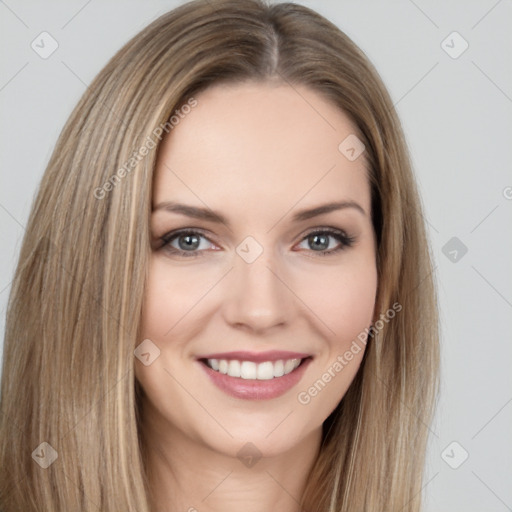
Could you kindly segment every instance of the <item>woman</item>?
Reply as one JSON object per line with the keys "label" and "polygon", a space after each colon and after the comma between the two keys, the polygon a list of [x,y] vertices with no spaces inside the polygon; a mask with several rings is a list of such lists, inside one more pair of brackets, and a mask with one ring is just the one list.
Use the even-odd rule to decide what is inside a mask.
{"label": "woman", "polygon": [[64,128],[44,176],[28,224],[11,293],[6,326],[0,424],[0,510],[117,511],[231,510],[340,511],[420,511],[425,445],[437,387],[438,331],[434,281],[421,206],[400,124],[381,79],[361,51],[338,28],[308,8],[292,4],[267,5],[257,0],[192,1],[160,17],[124,46],[94,80]]}

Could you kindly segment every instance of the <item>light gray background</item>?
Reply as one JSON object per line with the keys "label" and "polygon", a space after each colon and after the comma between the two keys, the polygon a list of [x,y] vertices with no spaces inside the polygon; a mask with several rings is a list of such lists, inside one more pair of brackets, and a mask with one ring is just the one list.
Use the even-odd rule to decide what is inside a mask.
{"label": "light gray background", "polygon": [[[442,319],[442,392],[429,449],[428,472],[425,481],[426,508],[427,512],[500,512],[512,509],[512,360],[510,325],[512,306],[512,174],[510,170],[512,151],[512,2],[508,0],[457,1],[445,2],[401,0],[385,2],[320,0],[299,2],[316,9],[343,29],[369,56],[389,89],[403,123],[423,197],[436,267]],[[128,39],[161,14],[183,2],[173,1],[27,1],[0,0],[1,67],[0,90],[1,109],[0,216],[2,239],[0,251],[0,328],[3,334],[6,304],[13,272],[31,202],[61,128],[80,96],[105,63]],[[42,59],[30,46],[43,30],[49,32],[60,46],[48,59]],[[455,30],[469,43],[469,48],[457,58],[450,57],[440,44]],[[454,236],[469,249],[465,255],[457,248],[457,261],[451,245],[443,248]],[[453,53],[462,48],[461,41],[449,37],[446,43]],[[455,470],[466,453],[470,456]]]}

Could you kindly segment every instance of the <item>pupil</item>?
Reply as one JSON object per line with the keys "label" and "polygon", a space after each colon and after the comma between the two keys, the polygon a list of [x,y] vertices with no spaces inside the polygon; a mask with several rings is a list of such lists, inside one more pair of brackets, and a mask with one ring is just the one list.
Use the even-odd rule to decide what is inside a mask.
{"label": "pupil", "polygon": [[[179,239],[179,244],[180,248],[185,250],[194,249],[198,247],[199,243],[198,236],[194,235],[182,235]],[[186,240],[185,244],[181,244],[183,240]]]}
{"label": "pupil", "polygon": [[328,248],[329,244],[328,236],[324,235],[320,235],[316,234],[317,235],[311,235],[309,238],[309,242],[314,249],[315,244],[317,248],[321,250],[325,250]]}

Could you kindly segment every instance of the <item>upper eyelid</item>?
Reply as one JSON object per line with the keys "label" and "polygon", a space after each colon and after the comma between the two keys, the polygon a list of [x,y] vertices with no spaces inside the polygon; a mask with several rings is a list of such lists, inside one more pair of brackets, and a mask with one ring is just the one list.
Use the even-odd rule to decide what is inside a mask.
{"label": "upper eyelid", "polygon": [[181,234],[194,233],[200,234],[206,238],[208,238],[207,231],[206,231],[201,228],[180,228],[178,229],[169,231],[160,237],[161,239],[168,238],[173,238]]}

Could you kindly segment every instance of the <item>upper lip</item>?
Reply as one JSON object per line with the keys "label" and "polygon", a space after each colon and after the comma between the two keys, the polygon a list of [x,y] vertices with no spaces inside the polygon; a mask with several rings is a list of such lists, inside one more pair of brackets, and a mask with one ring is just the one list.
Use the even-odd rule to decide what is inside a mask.
{"label": "upper lip", "polygon": [[311,356],[310,354],[287,351],[271,351],[259,352],[237,351],[230,351],[232,352],[215,353],[197,357],[199,360],[204,359],[216,359],[233,360],[250,361],[259,363],[260,362],[294,359],[304,359]]}

